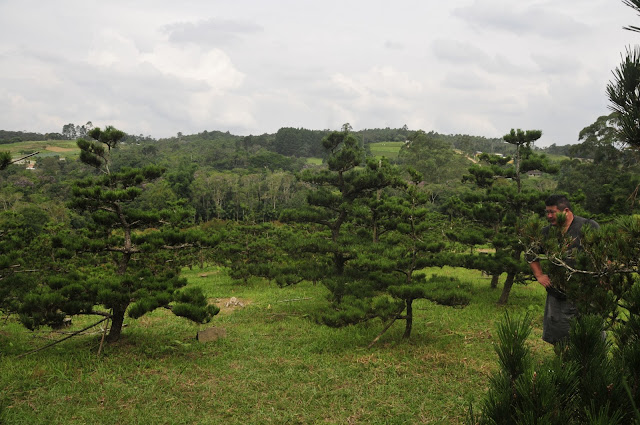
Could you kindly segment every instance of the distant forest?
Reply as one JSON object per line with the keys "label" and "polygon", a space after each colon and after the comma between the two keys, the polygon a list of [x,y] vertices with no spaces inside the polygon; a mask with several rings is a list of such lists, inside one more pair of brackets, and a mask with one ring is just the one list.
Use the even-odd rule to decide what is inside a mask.
{"label": "distant forest", "polygon": [[[178,133],[177,137],[161,138],[156,141],[182,141],[215,140],[225,139],[233,143],[235,147],[242,148],[248,151],[255,150],[262,148],[285,156],[302,157],[322,157],[323,151],[321,140],[332,130],[312,130],[303,128],[283,127],[274,134],[269,134],[241,136],[219,131],[204,131],[200,133],[189,135]],[[490,138],[462,134],[446,135],[431,131],[427,134],[449,145],[453,148],[469,154],[480,152],[509,155],[513,153],[514,147],[499,138]],[[36,133],[38,132],[0,130],[0,144],[7,144],[28,141],[67,140],[85,136],[87,131],[91,128],[91,121],[84,125],[65,124],[62,132]],[[413,131],[405,126],[401,128],[377,128],[352,131],[362,142],[365,147],[371,143],[386,142],[405,142]],[[569,145],[559,146],[554,144],[546,148],[537,148],[542,152],[559,155],[569,155]],[[152,142],[157,140],[149,136],[141,135],[128,135],[128,141],[143,141]]]}
{"label": "distant forest", "polygon": [[26,141],[35,141],[58,140],[62,140],[66,138],[60,133],[41,133],[22,131],[14,131],[0,130],[0,144],[5,144],[21,142]]}

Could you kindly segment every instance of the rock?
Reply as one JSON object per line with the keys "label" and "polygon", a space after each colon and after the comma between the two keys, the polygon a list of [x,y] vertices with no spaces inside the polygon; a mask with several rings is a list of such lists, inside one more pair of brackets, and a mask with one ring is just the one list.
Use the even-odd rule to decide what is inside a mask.
{"label": "rock", "polygon": [[219,327],[211,327],[197,332],[196,338],[199,342],[203,343],[216,340],[220,338],[226,337],[226,329]]}
{"label": "rock", "polygon": [[235,297],[232,297],[225,303],[225,307],[244,307],[244,304],[241,302]]}
{"label": "rock", "polygon": [[52,329],[59,329],[67,327],[70,327],[72,324],[72,318],[70,317],[65,317],[62,322],[58,325],[56,326],[52,326]]}

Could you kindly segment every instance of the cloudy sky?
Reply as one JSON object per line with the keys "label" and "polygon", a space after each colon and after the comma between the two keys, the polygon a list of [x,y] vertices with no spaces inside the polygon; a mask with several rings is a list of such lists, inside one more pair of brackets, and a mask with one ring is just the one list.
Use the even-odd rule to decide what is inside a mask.
{"label": "cloudy sky", "polygon": [[640,25],[640,18],[620,0],[393,0],[181,0],[99,1],[91,0],[0,0],[0,129],[59,133],[65,123],[112,125],[128,133],[165,137],[217,129],[239,135],[274,133],[281,127],[302,127],[310,129],[338,129],[348,121],[354,129],[404,126],[447,134],[461,133],[498,138],[515,128],[543,130],[539,145],[576,143],[580,130],[608,112],[605,88],[626,47],[640,42],[640,35],[621,29],[628,24]]}

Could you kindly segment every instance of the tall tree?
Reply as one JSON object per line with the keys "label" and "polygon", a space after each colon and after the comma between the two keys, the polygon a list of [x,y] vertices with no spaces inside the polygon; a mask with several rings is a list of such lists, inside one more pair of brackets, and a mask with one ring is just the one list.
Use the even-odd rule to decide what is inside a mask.
{"label": "tall tree", "polygon": [[[357,201],[375,194],[378,190],[400,183],[393,169],[372,159],[364,167],[364,150],[354,135],[346,131],[330,133],[323,141],[323,146],[328,154],[326,166],[318,170],[306,170],[299,174],[298,178],[310,187],[306,205],[300,208],[283,212],[281,219],[314,224],[318,226],[318,230],[313,237],[305,240],[301,248],[308,252],[316,251],[315,260],[321,262],[329,256],[332,266],[325,268],[325,273],[320,280],[329,289],[332,303],[339,309],[348,300],[358,304],[357,311],[352,309],[350,313],[362,318],[372,318],[371,312],[375,309],[370,297],[365,297],[361,291],[368,292],[366,283],[354,268],[349,267],[348,263],[358,257],[357,240],[362,236],[352,231],[343,232],[344,227],[351,225],[356,216],[355,209],[359,207]],[[330,317],[326,323],[337,324]],[[383,304],[388,307],[389,303],[380,302],[379,307]],[[318,267],[309,267],[310,270],[318,270]],[[370,242],[370,236],[365,237]]]}
{"label": "tall tree", "polygon": [[[428,299],[437,303],[447,305],[466,305],[469,301],[469,295],[463,284],[456,279],[437,276],[428,279],[423,270],[430,266],[442,266],[446,260],[446,241],[441,230],[446,226],[446,217],[428,209],[429,195],[419,186],[424,177],[419,173],[409,169],[409,184],[402,186],[397,195],[388,197],[374,196],[375,204],[369,203],[372,218],[376,218],[371,229],[375,237],[373,243],[367,241],[358,249],[359,255],[354,261],[354,265],[370,284],[369,297],[378,297],[391,296],[398,307],[398,313],[391,317],[392,320],[401,319],[405,320],[404,338],[410,337],[413,325],[413,302],[418,299]],[[348,323],[349,310],[344,309],[344,313],[336,312],[334,316]]]}
{"label": "tall tree", "polygon": [[[405,337],[410,336],[413,323],[413,301],[422,298],[436,299],[444,303],[452,303],[453,297],[443,286],[456,286],[441,279],[429,280],[419,271],[432,262],[431,257],[442,248],[441,234],[435,230],[440,223],[425,206],[429,196],[418,187],[422,177],[416,172],[409,186],[400,178],[399,170],[383,160],[370,160],[363,166],[363,148],[346,127],[345,131],[332,133],[324,141],[324,147],[329,151],[326,169],[308,170],[298,177],[311,186],[305,207],[283,214],[283,218],[312,224],[317,227],[316,231],[304,238],[304,243],[298,243],[295,259],[310,264],[299,268],[305,270],[309,280],[318,278],[318,270],[323,272],[318,279],[330,290],[331,308],[321,315],[320,320],[328,326],[343,326],[378,318],[391,320],[388,326],[397,319],[406,319]],[[298,252],[313,253],[303,258]],[[398,190],[397,194],[386,194],[388,190]],[[465,303],[462,295],[457,301]]]}
{"label": "tall tree", "polygon": [[64,138],[70,140],[75,138],[77,134],[75,125],[72,123],[71,123],[63,125],[62,134]]}
{"label": "tall tree", "polygon": [[[521,175],[523,167],[523,162],[527,160],[532,160],[531,155],[531,145],[542,136],[542,132],[539,130],[531,130],[523,131],[520,129],[515,130],[511,129],[510,133],[504,136],[503,139],[508,143],[516,147],[516,152],[514,158],[514,176],[516,180],[519,194],[521,191]],[[527,171],[531,170],[532,164],[526,164]]]}
{"label": "tall tree", "polygon": [[344,265],[351,255],[347,250],[343,250],[340,243],[341,231],[344,224],[353,217],[353,209],[356,200],[367,196],[376,191],[395,183],[394,177],[390,173],[388,168],[380,167],[377,161],[370,161],[366,167],[361,167],[364,161],[364,150],[359,145],[357,138],[349,132],[333,132],[323,139],[323,145],[328,154],[327,167],[319,171],[313,170],[306,170],[299,174],[299,179],[308,184],[314,189],[307,195],[307,206],[302,210],[288,210],[283,217],[293,221],[312,222],[325,227],[330,233],[335,270],[340,275],[344,269]]}
{"label": "tall tree", "polygon": [[[542,203],[547,194],[530,189],[522,189],[522,176],[527,172],[535,169],[556,174],[558,167],[550,163],[546,156],[534,152],[531,145],[542,135],[538,130],[512,130],[504,136],[504,140],[516,147],[515,157],[511,165],[511,158],[492,155],[482,155],[481,159],[486,163],[473,166],[469,169],[470,175],[465,177],[465,181],[471,181],[477,186],[485,191],[464,194],[461,199],[468,206],[463,210],[471,220],[481,223],[492,231],[488,241],[496,251],[492,254],[480,256],[473,254],[465,256],[464,263],[469,267],[485,271],[493,276],[492,285],[497,284],[499,274],[507,272],[507,276],[498,303],[503,304],[507,303],[513,283],[524,282],[529,271],[522,257],[523,247],[519,235],[524,221],[528,214],[541,208]],[[506,177],[516,181],[515,187]]]}
{"label": "tall tree", "polygon": [[126,135],[112,126],[104,129],[95,128],[89,133],[91,140],[80,139],[76,142],[81,151],[80,160],[96,169],[98,175],[75,182],[71,207],[89,217],[86,228],[75,233],[63,232],[51,239],[50,247],[59,260],[59,269],[68,271],[69,278],[54,276],[47,282],[44,290],[31,294],[22,307],[22,311],[33,327],[60,319],[60,314],[89,314],[106,316],[112,320],[108,341],[119,340],[126,312],[133,319],[160,307],[168,308],[175,314],[199,322],[207,322],[219,309],[209,303],[198,288],[185,288],[186,280],[179,277],[180,269],[188,259],[185,255],[175,256],[174,250],[194,247],[205,240],[199,233],[182,229],[192,214],[176,202],[164,210],[135,209],[135,202],[140,196],[146,185],[161,176],[164,170],[153,165],[140,169],[122,169],[115,173],[110,165],[110,153]]}
{"label": "tall tree", "polygon": [[619,142],[617,129],[618,121],[616,112],[612,112],[611,114],[598,117],[595,122],[581,130],[579,134],[580,143],[569,146],[569,154],[573,157],[592,159],[597,164],[604,163],[608,164],[610,163],[617,164],[622,154],[619,148]]}

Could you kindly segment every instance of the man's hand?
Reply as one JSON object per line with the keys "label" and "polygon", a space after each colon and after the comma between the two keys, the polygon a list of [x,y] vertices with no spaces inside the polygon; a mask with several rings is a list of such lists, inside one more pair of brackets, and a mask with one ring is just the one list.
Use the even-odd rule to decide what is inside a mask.
{"label": "man's hand", "polygon": [[543,287],[547,288],[552,285],[551,284],[550,279],[548,275],[543,273],[540,263],[538,261],[534,261],[530,263],[529,264],[534,275],[536,279]]}
{"label": "man's hand", "polygon": [[536,280],[544,287],[547,288],[552,285],[551,284],[549,276],[545,274],[540,274],[542,275],[536,276]]}

